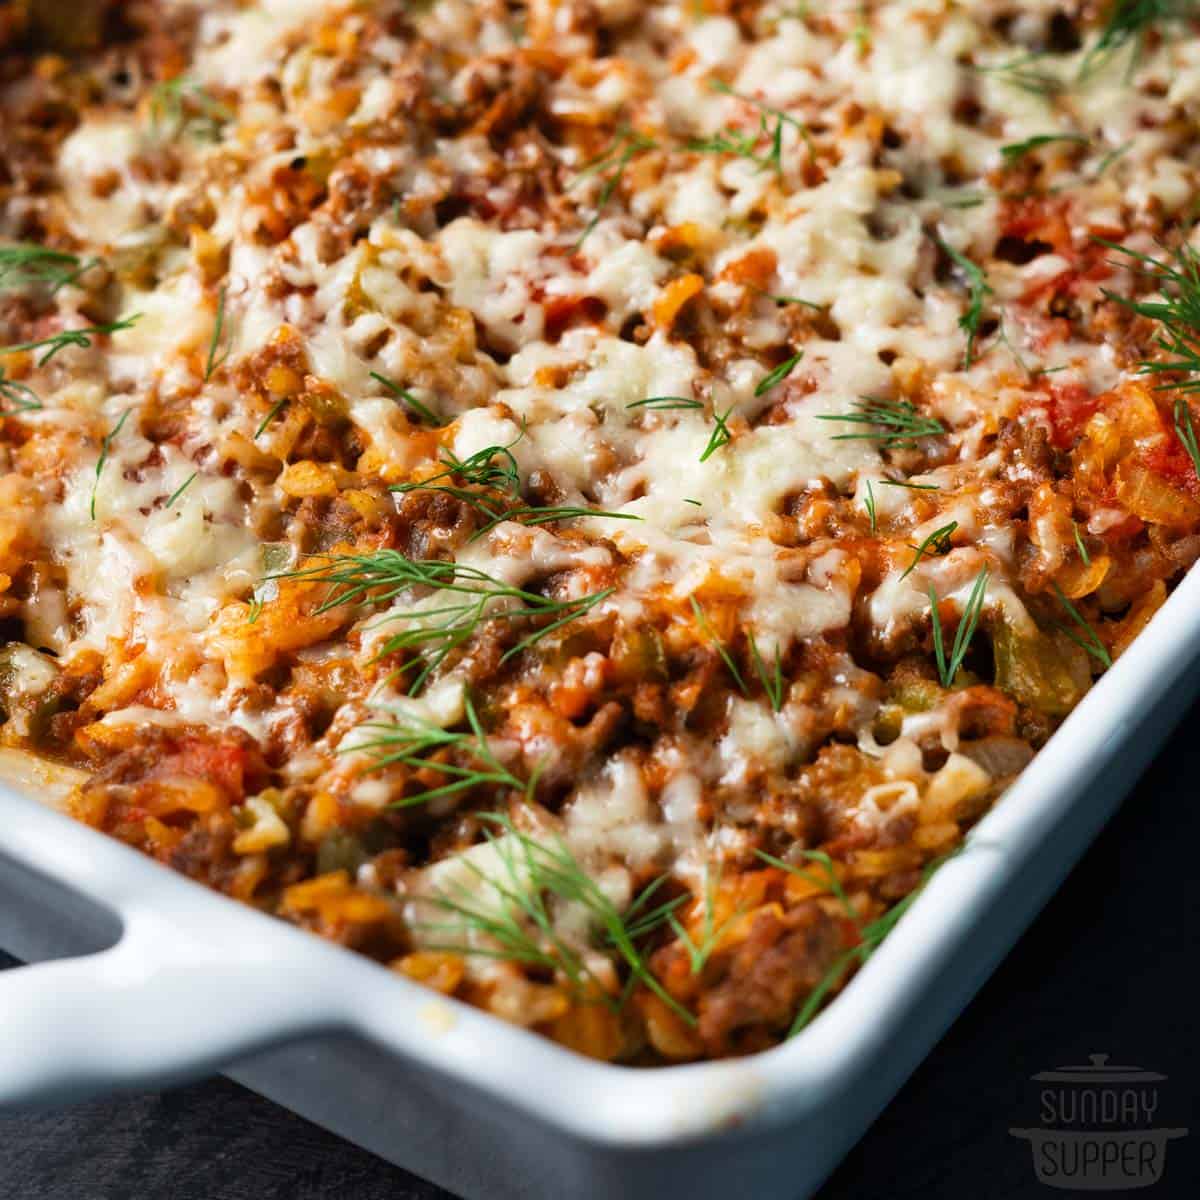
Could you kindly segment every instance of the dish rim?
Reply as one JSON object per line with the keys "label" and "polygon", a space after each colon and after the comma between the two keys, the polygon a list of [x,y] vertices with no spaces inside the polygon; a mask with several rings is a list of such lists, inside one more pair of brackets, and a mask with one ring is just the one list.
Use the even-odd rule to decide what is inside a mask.
{"label": "dish rim", "polygon": [[[186,961],[233,980],[252,979],[244,1004],[231,1016],[226,1041],[243,1051],[333,1029],[356,1033],[412,1063],[523,1111],[564,1134],[610,1149],[664,1148],[798,1122],[821,1106],[886,1044],[1003,888],[1072,807],[1137,725],[1192,664],[1200,636],[1200,571],[1190,571],[1142,633],[1063,723],[1014,784],[970,833],[964,852],[942,866],[881,948],[799,1036],[747,1058],[641,1068],[592,1061],[540,1035],[429,990],[364,957],[214,892],[0,782],[0,855],[115,913],[125,929],[115,948],[77,961],[103,972],[114,954],[133,960],[145,978],[131,981],[122,1017],[132,1025],[154,1001],[154,990],[140,985],[168,965]],[[168,1060],[152,1046],[109,1083],[115,1088],[185,1075],[214,1065],[211,1050],[190,1052],[184,1044]],[[312,990],[304,1029],[279,1027],[278,989],[300,983]],[[276,984],[245,968],[270,964]]]}

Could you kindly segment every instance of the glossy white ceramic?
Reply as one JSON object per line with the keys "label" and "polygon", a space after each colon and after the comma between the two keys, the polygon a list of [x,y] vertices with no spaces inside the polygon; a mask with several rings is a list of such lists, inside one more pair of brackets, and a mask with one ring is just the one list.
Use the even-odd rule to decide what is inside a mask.
{"label": "glossy white ceramic", "polygon": [[1200,573],[1193,573],[971,836],[967,851],[944,866],[890,938],[845,991],[803,1034],[777,1049],[743,1060],[644,1071],[597,1064],[460,1004],[443,1000],[374,964],[221,897],[12,790],[0,788],[0,944],[35,964],[0,974],[0,1104],[60,1103],[102,1092],[159,1085],[219,1069],[315,1121],[470,1198],[661,1198],[669,1187],[694,1200],[735,1196],[800,1200],[819,1186],[1005,954],[1113,810],[1195,692],[1200,634]]}

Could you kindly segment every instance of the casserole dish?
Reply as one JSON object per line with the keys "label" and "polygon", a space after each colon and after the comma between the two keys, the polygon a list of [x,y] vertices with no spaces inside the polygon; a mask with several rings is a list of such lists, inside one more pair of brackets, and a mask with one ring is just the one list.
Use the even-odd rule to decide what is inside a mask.
{"label": "casserole dish", "polygon": [[900,925],[833,1006],[791,1042],[750,1059],[672,1067],[650,1072],[597,1064],[390,975],[373,964],[203,890],[7,786],[0,790],[0,942],[26,960],[85,952],[83,957],[17,969],[0,977],[0,1101],[6,1104],[57,1103],[107,1090],[161,1085],[222,1067],[234,1078],[316,1122],[467,1197],[657,1197],[667,1185],[704,1198],[735,1194],[794,1200],[815,1190],[980,986],[1098,831],[1196,691],[1195,655],[1200,637],[1200,577],[1193,573],[971,836],[967,851],[940,871]]}
{"label": "casserole dish", "polygon": [[[77,956],[8,980],[7,1097],[47,1099],[244,1061],[258,1086],[468,1194],[652,1194],[686,1176],[696,1192],[810,1190],[1071,861],[1152,739],[1139,728],[1191,659],[1179,644],[1136,640],[1200,554],[1200,277],[1186,207],[1200,182],[1185,108],[1199,91],[1185,12],[1025,13],[923,0],[819,14],[765,0],[432,0],[94,1],[76,40],[28,0],[0,23],[0,445],[0,754],[23,786],[128,850],[60,829],[55,815],[15,798],[0,844],[17,878],[10,912],[61,913],[44,935],[15,928],[14,949]],[[129,850],[248,906],[249,916],[163,876]],[[481,1021],[479,1009],[591,1060],[584,1063]],[[1086,697],[1028,780],[1017,776]],[[904,939],[882,944],[916,901]]]}

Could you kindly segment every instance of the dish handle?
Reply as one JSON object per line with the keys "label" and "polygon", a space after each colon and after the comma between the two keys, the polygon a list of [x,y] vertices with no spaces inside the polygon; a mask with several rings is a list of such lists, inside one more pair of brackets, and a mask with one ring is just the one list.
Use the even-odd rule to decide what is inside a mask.
{"label": "dish handle", "polygon": [[194,944],[181,945],[178,932],[153,921],[127,921],[123,939],[110,949],[91,955],[0,971],[0,1109],[74,1102],[118,1090],[157,1087],[206,1075],[246,1054],[310,1033],[331,1028],[325,982],[301,964],[248,960],[245,955],[204,953]]}

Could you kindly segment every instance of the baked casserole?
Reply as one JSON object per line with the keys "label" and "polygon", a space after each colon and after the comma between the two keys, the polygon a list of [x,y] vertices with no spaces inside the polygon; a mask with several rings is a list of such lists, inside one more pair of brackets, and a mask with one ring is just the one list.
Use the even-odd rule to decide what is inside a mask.
{"label": "baked casserole", "polygon": [[70,6],[21,0],[0,8],[0,745],[72,769],[71,813],[199,881],[590,1056],[642,1065],[754,1053],[804,1028],[874,951],[927,880],[1161,605],[1200,552],[1200,264],[1191,233],[1200,194],[1200,49],[1195,5],[1181,1],[797,0],[90,0]]}

